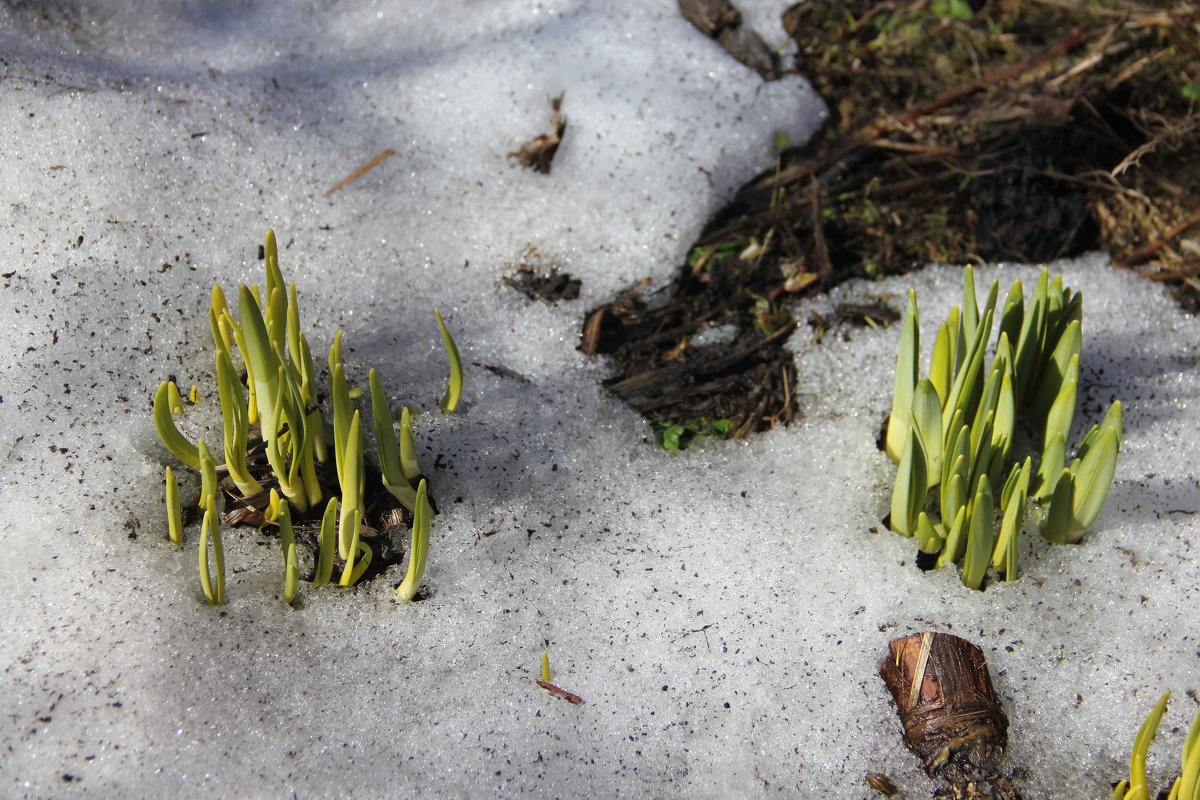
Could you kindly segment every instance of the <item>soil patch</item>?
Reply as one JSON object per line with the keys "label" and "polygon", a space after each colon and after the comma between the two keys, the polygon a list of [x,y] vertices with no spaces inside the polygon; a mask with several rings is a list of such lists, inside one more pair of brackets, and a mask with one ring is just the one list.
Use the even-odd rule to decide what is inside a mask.
{"label": "soil patch", "polygon": [[[692,425],[708,435],[743,436],[795,418],[795,369],[782,344],[795,326],[781,299],[826,290],[847,279],[903,273],[926,263],[1040,262],[1100,249],[1112,251],[1115,263],[1172,286],[1186,310],[1200,310],[1200,27],[1200,13],[1186,5],[1152,10],[1121,0],[1081,4],[1044,0],[935,0],[902,4],[870,0],[797,2],[783,14],[783,25],[798,47],[793,70],[809,78],[831,105],[831,121],[805,148],[782,148],[774,169],[753,179],[712,219],[663,297],[645,298],[637,285],[586,316],[583,352],[613,355],[623,370],[607,385],[663,430]],[[716,12],[705,3],[707,17],[693,23],[710,35],[734,23],[727,2]],[[856,316],[869,324],[887,323],[896,310],[883,306]]]}

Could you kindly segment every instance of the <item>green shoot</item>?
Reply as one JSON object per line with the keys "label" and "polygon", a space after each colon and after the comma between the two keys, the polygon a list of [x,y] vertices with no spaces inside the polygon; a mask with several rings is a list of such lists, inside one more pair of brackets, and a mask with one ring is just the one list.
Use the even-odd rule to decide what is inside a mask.
{"label": "green shoot", "polygon": [[544,650],[541,659],[541,680],[547,683],[551,683],[551,672],[548,651]]}
{"label": "green shoot", "polygon": [[419,477],[421,473],[415,451],[411,411],[406,405],[401,411],[401,428],[399,442],[399,455],[402,474],[406,481],[410,483]]}
{"label": "green shoot", "polygon": [[[220,523],[214,496],[208,495],[203,498],[204,513],[199,544],[199,556],[198,563],[202,590],[209,605],[224,605],[225,568]],[[211,541],[213,572],[210,572],[209,551]]]}
{"label": "green shoot", "polygon": [[170,388],[175,386],[173,381],[162,382],[155,395],[153,416],[156,429],[161,441],[173,455],[186,465],[194,469],[199,469],[199,455],[197,447],[188,441],[179,431],[172,418],[169,402]]}
{"label": "green shoot", "polygon": [[1122,800],[1150,800],[1146,767],[1146,761],[1149,748],[1154,738],[1170,697],[1170,692],[1163,694],[1143,723],[1136,737],[1130,760],[1130,771],[1127,790]]}
{"label": "green shoot", "polygon": [[406,440],[408,449],[412,449],[411,434],[411,420],[409,416],[407,436],[402,434],[402,441],[398,445],[392,422],[391,414],[376,371],[372,369],[369,373],[369,384],[371,396],[373,424],[376,438],[384,487],[409,511],[415,510],[415,494],[403,469],[401,454]]}
{"label": "green shoot", "polygon": [[286,500],[281,500],[278,517],[280,544],[284,559],[284,580],[282,592],[282,599],[290,605],[295,601],[298,585],[298,564],[294,532],[291,519],[290,508]]}
{"label": "green shoot", "polygon": [[907,414],[918,377],[919,334],[916,291],[910,290],[908,296],[908,305],[903,319],[900,346],[897,362],[892,409],[888,422],[886,438],[888,455],[895,461],[899,461],[906,442]]}
{"label": "green shoot", "polygon": [[441,408],[446,412],[453,412],[456,408],[460,399],[463,382],[463,369],[459,352],[451,335],[445,324],[439,311],[435,308],[435,314],[441,334],[444,347],[449,363],[449,379],[446,391],[441,402]]}
{"label": "green shoot", "polygon": [[363,445],[360,413],[356,410],[353,415],[343,450],[344,463],[339,465],[341,496],[341,511],[339,521],[339,555],[348,562],[353,558],[358,541],[362,512]]}
{"label": "green shoot", "polygon": [[[276,237],[268,230],[264,251],[265,282],[238,288],[236,317],[220,286],[212,286],[207,309],[223,429],[223,464],[216,463],[203,440],[192,443],[176,426],[173,415],[185,410],[177,384],[163,381],[153,397],[154,425],[165,447],[184,464],[201,474],[201,508],[208,512],[202,530],[202,585],[209,603],[223,602],[224,570],[216,503],[222,493],[249,501],[245,506],[261,509],[260,513],[242,515],[263,525],[277,523],[284,562],[283,599],[293,603],[298,586],[298,544],[293,524],[314,522],[324,504],[313,585],[331,583],[336,560],[344,563],[337,583],[350,587],[366,573],[375,551],[360,537],[363,528],[377,523],[365,516],[379,491],[388,491],[417,518],[409,575],[414,595],[423,575],[432,510],[427,496],[412,488],[420,474],[413,437],[412,411],[403,409],[398,437],[378,375],[371,370],[370,387],[375,437],[379,444],[382,485],[367,490],[363,420],[353,404],[364,392],[348,385],[340,330],[336,334],[328,353],[330,386],[326,392],[319,391],[312,351],[301,326],[296,284],[287,284],[280,270]],[[461,397],[463,374],[461,358],[440,313],[434,312],[450,365],[450,381],[441,407],[453,411]],[[169,535],[173,541],[182,541],[177,481],[168,467],[165,490]],[[199,401],[200,390],[193,386],[187,397],[192,405]],[[317,470],[332,457],[336,468]],[[328,477],[336,471],[337,487]],[[330,399],[322,409],[321,395]]]}
{"label": "green shoot", "polygon": [[[1120,403],[1114,403],[1103,421],[1085,437],[1073,462],[1068,459],[1067,444],[1077,412],[1082,341],[1082,297],[1043,270],[1027,305],[1019,281],[1010,288],[999,314],[998,336],[990,368],[984,366],[997,312],[999,283],[994,281],[980,307],[972,268],[964,269],[962,301],[939,327],[933,346],[928,378],[919,376],[919,320],[915,293],[910,292],[901,330],[893,399],[886,436],[888,455],[899,464],[891,502],[890,528],[905,536],[916,536],[922,552],[939,553],[938,566],[965,561],[962,576],[964,584],[979,589],[991,567],[1013,580],[1018,573],[1017,548],[1029,498],[1046,507],[1040,528],[1046,539],[1061,543],[1076,542],[1099,515],[1114,477],[1122,427]],[[1033,444],[1038,461],[1013,452],[1021,430],[1032,430],[1039,438]],[[926,511],[926,493],[937,491],[936,511]]]}
{"label": "green shoot", "polygon": [[430,521],[432,513],[427,497],[426,481],[422,478],[417,489],[416,504],[409,555],[408,569],[404,579],[397,589],[397,598],[410,602],[416,595],[422,582],[428,553]]}
{"label": "green shoot", "polygon": [[334,563],[337,534],[336,530],[337,498],[330,498],[323,515],[321,524],[319,550],[315,577],[313,583],[314,588],[325,585],[331,580]]}
{"label": "green shoot", "polygon": [[182,515],[177,483],[171,468],[168,465],[165,469],[165,501],[168,524],[168,536],[170,541],[176,544],[182,544],[183,536]]}
{"label": "green shoot", "polygon": [[346,587],[354,585],[361,577],[371,562],[373,551],[364,543],[360,541],[361,519],[361,509],[355,508],[350,516],[349,524],[352,530],[352,534],[349,541],[349,548],[342,574],[339,581],[339,585]]}

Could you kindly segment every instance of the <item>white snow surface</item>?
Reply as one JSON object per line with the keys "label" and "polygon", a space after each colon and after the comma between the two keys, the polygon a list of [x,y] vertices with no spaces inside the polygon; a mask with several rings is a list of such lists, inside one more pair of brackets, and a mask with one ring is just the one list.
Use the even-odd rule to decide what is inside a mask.
{"label": "white snow surface", "polygon": [[[1012,724],[1008,759],[1027,798],[1107,797],[1144,715],[1163,690],[1177,693],[1150,758],[1156,785],[1172,775],[1198,688],[1200,533],[1198,374],[1200,331],[1156,286],[1094,257],[1054,265],[1085,297],[1085,351],[1077,435],[1116,397],[1126,404],[1126,436],[1110,501],[1081,545],[1052,547],[1027,530],[1021,581],[970,592],[951,570],[924,574],[913,567],[914,544],[882,529],[894,468],[874,444],[890,395],[898,330],[834,325],[819,343],[804,323],[793,337],[803,418],[784,430],[671,455],[648,444],[650,426],[600,386],[613,364],[577,351],[584,311],[647,277],[649,293],[666,286],[706,221],[739,184],[772,164],[775,131],[801,142],[819,125],[823,104],[798,76],[766,84],[683,21],[673,2],[170,2],[112,0],[0,5],[0,155],[5,201],[0,208],[0,540],[0,796],[7,798],[795,797],[871,798],[863,774],[884,771],[913,798],[933,788],[902,744],[896,712],[876,672],[889,639],[928,629],[957,633],[983,647]],[[202,605],[192,527],[183,550],[165,541],[161,470],[173,461],[156,439],[148,407],[153,388],[170,374],[205,395],[181,422],[194,436],[217,423],[206,310],[210,286],[262,281],[256,250],[268,226],[278,231],[284,277],[295,282],[317,360],[342,326],[351,381],[377,366],[394,400],[418,403],[421,459],[438,502],[425,601],[404,606],[393,599],[401,568],[352,591],[302,589],[296,609],[279,600],[279,549],[254,531],[227,529],[228,605]],[[840,301],[884,296],[899,309],[907,286],[917,286],[927,335],[960,293],[961,269],[931,268],[903,279],[851,284],[796,309],[801,322]],[[550,304],[526,299],[502,282],[522,260],[558,266],[583,280],[581,299]],[[549,99],[563,92],[568,129],[549,176],[514,167],[505,154],[549,127]],[[431,308],[443,310],[469,368],[458,414],[437,413],[446,371]],[[542,649],[549,651],[555,682],[586,700],[573,706],[535,686]],[[741,3],[773,45],[783,1]],[[387,147],[397,154],[334,195],[324,192]],[[1031,287],[1034,267],[982,268],[979,281],[1023,279]]]}

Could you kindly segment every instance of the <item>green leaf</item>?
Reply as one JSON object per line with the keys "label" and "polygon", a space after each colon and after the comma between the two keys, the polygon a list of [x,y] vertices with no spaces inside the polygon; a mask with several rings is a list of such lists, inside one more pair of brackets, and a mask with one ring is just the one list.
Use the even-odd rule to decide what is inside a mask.
{"label": "green leaf", "polygon": [[1003,380],[1006,374],[1002,364],[994,362],[982,391],[976,413],[975,420],[986,419],[990,412],[993,419],[993,429],[995,414],[997,410],[1001,392]]}
{"label": "green leaf", "polygon": [[1011,446],[1015,436],[1016,428],[1016,414],[1014,385],[1010,374],[1006,372],[1002,378],[999,396],[996,403],[996,410],[993,425],[992,442],[1002,451],[1002,462],[1007,463],[1011,455]]}
{"label": "green leaf", "polygon": [[244,343],[243,354],[253,381],[259,420],[262,425],[264,441],[272,442],[278,432],[265,423],[275,417],[275,408],[273,404],[278,395],[278,372],[281,365],[271,345],[259,306],[250,290],[244,285],[239,288],[239,314]]}
{"label": "green leaf", "polygon": [[973,341],[979,324],[980,316],[976,295],[976,287],[972,265],[968,264],[964,267],[963,292],[963,301],[961,307],[961,314],[964,336],[967,341]]}
{"label": "green leaf", "polygon": [[1118,442],[1123,438],[1123,405],[1118,401],[1114,401],[1110,406],[1103,420],[1092,428],[1081,444],[1077,455],[1077,459],[1083,459],[1093,444],[1099,437],[1102,430],[1112,428],[1117,432]]}
{"label": "green leaf", "polygon": [[325,585],[331,580],[334,563],[334,557],[337,537],[336,522],[338,503],[336,498],[330,498],[322,518],[320,533],[320,544],[316,572],[313,583],[314,588]]}
{"label": "green leaf", "polygon": [[397,597],[404,601],[411,601],[416,595],[422,582],[428,555],[430,525],[432,513],[427,497],[426,481],[422,479],[418,485],[416,507],[412,529],[412,536],[410,545],[408,569],[405,578],[397,588]]}
{"label": "green leaf", "polygon": [[460,355],[453,339],[442,318],[440,312],[435,308],[434,310],[438,323],[444,347],[449,363],[449,377],[447,389],[441,402],[441,408],[446,412],[454,412],[460,399],[463,383],[463,369]]}
{"label": "green leaf", "polygon": [[992,565],[999,570],[1006,563],[1006,580],[1010,581],[1016,578],[1015,555],[1024,521],[1027,492],[1032,468],[1031,458],[1027,457],[1021,466],[1014,469],[1013,478],[1005,485],[1005,494],[1002,504],[1004,510],[1000,530],[992,555]]}
{"label": "green leaf", "polygon": [[1072,507],[1072,487],[1073,483],[1070,471],[1064,468],[1055,483],[1046,515],[1041,524],[1041,532],[1044,538],[1054,543],[1065,545],[1068,541],[1068,527],[1071,521]]}
{"label": "green leaf", "polygon": [[371,398],[372,414],[381,470],[385,483],[398,484],[407,483],[400,466],[399,451],[390,410],[376,370],[371,368],[368,376]]}
{"label": "green leaf", "polygon": [[182,516],[177,483],[171,467],[167,466],[165,470],[165,502],[168,524],[168,536],[170,541],[177,544],[183,544],[183,535]]}
{"label": "green leaf", "polygon": [[180,392],[175,383],[173,381],[168,383],[168,389],[167,404],[172,414],[181,414],[183,411],[183,404]]}
{"label": "green leaf", "polygon": [[965,20],[971,19],[973,12],[969,3],[965,0],[934,0],[930,8],[931,12],[936,15],[942,17],[948,17],[952,19]]}
{"label": "green leaf", "polygon": [[947,482],[942,484],[941,489],[940,504],[941,518],[944,524],[946,520],[953,520],[960,509],[966,505],[966,500],[964,488],[966,484],[966,458],[960,455],[956,459],[956,463]]}
{"label": "green leaf", "polygon": [[1178,800],[1200,800],[1200,714],[1198,712],[1191,725],[1181,752],[1181,774],[1176,786],[1172,786],[1172,793],[1178,790]]}
{"label": "green leaf", "polygon": [[918,378],[919,337],[917,300],[915,291],[910,289],[908,293],[908,302],[902,325],[900,343],[897,361],[892,408],[890,413],[886,438],[886,449],[889,456],[895,463],[900,461],[907,431],[907,413],[911,407],[912,397]]}
{"label": "green leaf", "polygon": [[1119,445],[1118,433],[1114,427],[1105,428],[1082,460],[1073,478],[1073,490],[1071,520],[1068,530],[1072,541],[1076,541],[1094,521],[1099,514],[1108,495],[1114,477]]}
{"label": "green leaf", "polygon": [[342,341],[343,331],[339,328],[335,334],[334,338],[329,350],[327,360],[329,374],[332,375],[336,366],[343,363],[342,348]]}
{"label": "green leaf", "polygon": [[1032,406],[1028,418],[1034,426],[1047,417],[1069,378],[1072,360],[1076,365],[1074,373],[1078,377],[1078,363],[1081,358],[1082,346],[1081,323],[1073,320],[1068,326],[1057,342],[1056,346],[1042,370],[1031,400]]}
{"label": "green leaf", "polygon": [[970,480],[967,485],[972,486],[976,484],[980,476],[987,475],[992,462],[993,448],[992,430],[994,422],[994,411],[989,411],[982,421],[977,420],[972,426],[971,441],[971,465]]}
{"label": "green leaf", "polygon": [[1022,322],[1022,326],[1015,350],[1015,374],[1017,378],[1017,401],[1019,406],[1023,406],[1030,395],[1036,373],[1040,366],[1041,350],[1045,334],[1045,319],[1049,278],[1047,270],[1042,269]]}
{"label": "green leaf", "polygon": [[938,568],[957,562],[962,557],[966,547],[965,534],[968,524],[966,504],[960,506],[949,529],[942,552],[937,563]]}
{"label": "green leaf", "polygon": [[922,510],[918,517],[916,532],[919,550],[928,554],[937,554],[942,548],[945,541],[935,528],[926,513]]}
{"label": "green leaf", "polygon": [[350,523],[353,531],[350,541],[349,554],[345,561],[344,569],[339,581],[340,586],[347,587],[355,585],[369,566],[373,556],[373,552],[369,546],[360,540],[362,519],[360,509],[354,509]]}
{"label": "green leaf", "polygon": [[421,473],[415,451],[411,410],[406,406],[402,408],[399,445],[399,454],[402,473],[406,481],[410,482],[418,478]]}
{"label": "green leaf", "polygon": [[918,516],[924,505],[928,485],[925,453],[919,438],[914,430],[915,424],[909,411],[909,428],[906,435],[893,493],[890,520],[891,528],[902,535],[913,536],[916,532]]}
{"label": "green leaf", "polygon": [[680,449],[680,438],[684,432],[684,427],[677,423],[672,423],[660,431],[658,437],[658,444],[665,450],[672,453],[678,453]]}
{"label": "green leaf", "polygon": [[290,605],[294,602],[298,586],[298,565],[294,532],[291,519],[289,504],[284,499],[280,504],[278,519],[281,550],[284,557],[284,580],[282,595],[284,601]]}
{"label": "green leaf", "polygon": [[224,453],[226,469],[240,492],[246,498],[252,497],[264,491],[261,484],[252,476],[246,463],[248,442],[248,412],[247,401],[227,350],[219,349],[216,358],[216,373],[224,430]]}
{"label": "green leaf", "polygon": [[946,322],[939,326],[931,356],[930,379],[938,395],[940,405],[944,407],[953,381],[953,359],[950,330]]}
{"label": "green leaf", "polygon": [[[942,473],[940,482],[943,487],[949,481],[951,469],[955,467],[957,458],[962,455],[966,460],[965,468],[969,469],[971,455],[969,450],[970,444],[970,428],[963,423],[963,415],[960,409],[952,419],[950,425],[946,430],[944,450],[942,461]],[[942,517],[944,521],[948,517]]]}
{"label": "green leaf", "polygon": [[[1018,342],[1021,331],[1024,313],[1023,287],[1019,280],[1013,283],[1006,298],[1001,314],[1000,327],[1001,335],[1009,344]],[[1011,349],[1010,349],[1009,357],[1011,361]]]}
{"label": "green leaf", "polygon": [[992,492],[986,474],[979,477],[971,512],[971,517],[961,581],[971,589],[980,589],[994,546],[994,513]]}
{"label": "green leaf", "polygon": [[358,528],[352,525],[351,515],[357,512],[361,517],[362,505],[363,447],[360,412],[356,410],[352,417],[343,450],[343,461],[339,466],[341,498],[341,509],[339,521],[339,553],[344,560],[352,557],[354,550],[352,543],[358,536]]}
{"label": "green leaf", "polygon": [[[210,605],[224,605],[225,569],[219,517],[216,507],[216,499],[214,495],[209,495],[203,498],[202,506],[206,509],[202,520],[198,562],[202,591]],[[212,549],[212,573],[210,573],[209,550],[210,541]]]}
{"label": "green leaf", "polygon": [[179,431],[174,422],[169,406],[169,388],[174,382],[162,382],[156,392],[153,407],[153,416],[156,430],[160,439],[169,451],[184,464],[194,469],[199,469],[199,454],[197,446],[188,441]]}
{"label": "green leaf", "polygon": [[276,239],[273,230],[269,229],[266,235],[264,246],[264,264],[266,280],[265,296],[269,298],[276,289],[284,291],[285,287],[283,279],[278,263],[278,253]]}
{"label": "green leaf", "polygon": [[942,447],[943,435],[942,431],[941,408],[935,388],[930,380],[924,378],[915,387],[912,400],[911,417],[921,444],[922,451],[926,458],[926,478],[928,482],[927,489],[937,485],[941,475]]}
{"label": "green leaf", "polygon": [[1035,483],[1036,489],[1033,495],[1034,499],[1041,503],[1045,502],[1052,495],[1056,488],[1060,473],[1064,467],[1065,459],[1065,441],[1061,433],[1056,433],[1046,445],[1042,453]]}
{"label": "green leaf", "polygon": [[1170,697],[1170,692],[1163,694],[1154,708],[1144,721],[1136,737],[1131,756],[1129,786],[1125,796],[1128,800],[1150,800],[1146,770],[1146,762],[1149,748],[1155,736]]}
{"label": "green leaf", "polygon": [[203,438],[197,442],[199,457],[199,470],[201,478],[201,508],[208,508],[202,503],[207,502],[207,498],[218,496],[218,480],[215,469],[215,464]]}
{"label": "green leaf", "polygon": [[1048,410],[1045,420],[1045,427],[1043,435],[1043,441],[1049,441],[1057,435],[1061,435],[1064,440],[1068,437],[1073,423],[1077,401],[1077,390],[1079,366],[1079,356],[1072,356],[1067,368],[1057,396]]}
{"label": "green leaf", "polygon": [[969,351],[962,368],[957,374],[949,395],[949,401],[943,411],[943,423],[949,422],[955,411],[962,409],[966,423],[973,423],[979,394],[982,389],[981,368],[986,349],[987,340],[992,326],[992,310],[987,310],[976,332],[975,338],[971,341]]}
{"label": "green leaf", "polygon": [[333,430],[335,461],[340,484],[342,480],[341,474],[345,460],[344,448],[347,440],[353,409],[345,376],[344,365],[340,361],[331,369],[331,396],[333,411]]}

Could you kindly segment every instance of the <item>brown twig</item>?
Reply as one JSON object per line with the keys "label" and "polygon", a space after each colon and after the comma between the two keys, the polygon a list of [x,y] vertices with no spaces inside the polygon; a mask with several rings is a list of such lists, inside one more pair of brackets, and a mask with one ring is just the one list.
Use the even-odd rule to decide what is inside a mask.
{"label": "brown twig", "polygon": [[538,679],[536,682],[538,686],[546,690],[551,694],[560,697],[574,705],[578,705],[584,702],[582,698],[572,693],[562,689],[546,681]]}
{"label": "brown twig", "polygon": [[1144,262],[1168,244],[1173,239],[1188,229],[1200,222],[1200,208],[1197,208],[1175,225],[1166,231],[1157,239],[1115,260],[1115,265],[1126,268],[1136,266]]}
{"label": "brown twig", "polygon": [[386,149],[372,159],[365,165],[343,180],[326,191],[325,195],[328,196],[358,179],[377,166],[388,157],[396,154],[392,149]]}

